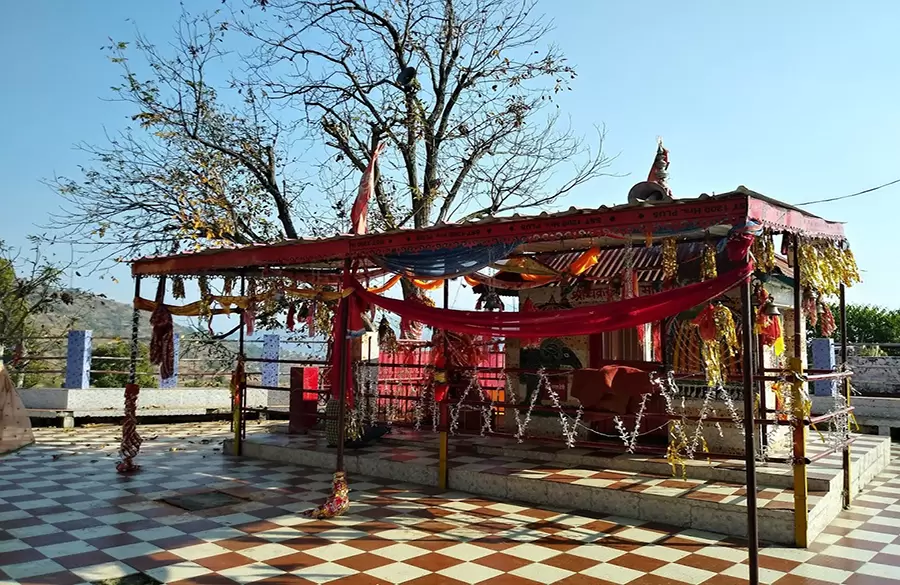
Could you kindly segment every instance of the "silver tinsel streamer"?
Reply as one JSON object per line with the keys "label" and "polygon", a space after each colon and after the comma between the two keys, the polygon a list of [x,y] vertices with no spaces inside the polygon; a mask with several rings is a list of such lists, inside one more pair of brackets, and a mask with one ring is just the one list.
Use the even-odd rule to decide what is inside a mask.
{"label": "silver tinsel streamer", "polygon": [[458,402],[455,406],[451,408],[451,418],[449,430],[451,435],[455,435],[459,425],[459,418],[460,412],[464,406],[464,402],[468,396],[470,391],[479,386],[476,372],[473,376],[460,397]]}

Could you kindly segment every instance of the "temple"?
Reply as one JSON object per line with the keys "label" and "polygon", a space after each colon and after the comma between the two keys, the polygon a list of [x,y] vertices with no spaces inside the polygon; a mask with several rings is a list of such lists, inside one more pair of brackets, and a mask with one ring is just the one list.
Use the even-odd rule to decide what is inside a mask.
{"label": "temple", "polygon": [[[727,193],[675,199],[652,182],[636,185],[627,204],[382,233],[349,235],[146,258],[133,261],[137,308],[153,311],[154,339],[162,356],[172,315],[239,313],[241,350],[233,379],[235,436],[229,446],[233,453],[316,465],[335,471],[335,495],[316,514],[342,514],[348,501],[346,474],[374,475],[546,505],[562,499],[586,509],[749,537],[751,559],[755,559],[757,538],[805,547],[887,461],[887,443],[859,439],[851,433],[850,374],[842,365],[835,371],[811,371],[806,364],[807,327],[826,337],[846,322],[832,314],[831,305],[844,306],[845,289],[860,279],[841,225],[741,187]],[[283,314],[287,328],[330,339],[327,360],[293,360],[291,382],[278,388],[291,392],[293,434],[246,435],[246,388],[262,387],[245,373],[244,336],[260,313]],[[806,384],[814,380],[833,380],[835,406],[826,416],[811,418]],[[188,277],[199,279],[202,300],[184,307],[166,304],[167,281],[180,288]],[[393,429],[382,441],[347,450],[374,423]],[[132,469],[140,442],[123,432],[123,472]],[[468,311],[450,307],[450,284],[471,297]],[[141,281],[157,276],[156,300],[141,299]]]}

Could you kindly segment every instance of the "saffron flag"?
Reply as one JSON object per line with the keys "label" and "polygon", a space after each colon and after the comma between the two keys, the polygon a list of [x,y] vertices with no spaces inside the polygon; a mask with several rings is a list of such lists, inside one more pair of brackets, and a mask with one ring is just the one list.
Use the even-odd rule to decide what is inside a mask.
{"label": "saffron flag", "polygon": [[353,205],[351,212],[352,233],[355,235],[364,234],[367,230],[367,223],[368,203],[374,190],[375,178],[375,167],[379,154],[385,149],[386,143],[379,143],[375,149],[361,179],[357,197]]}

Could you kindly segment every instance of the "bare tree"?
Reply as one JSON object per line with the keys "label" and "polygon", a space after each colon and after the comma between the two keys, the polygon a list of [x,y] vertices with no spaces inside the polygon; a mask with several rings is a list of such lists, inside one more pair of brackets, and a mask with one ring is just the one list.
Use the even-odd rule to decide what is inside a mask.
{"label": "bare tree", "polygon": [[569,129],[561,126],[553,96],[568,89],[575,72],[558,49],[544,40],[552,24],[535,10],[536,0],[255,0],[250,4],[263,9],[240,21],[240,29],[259,43],[251,62],[259,84],[272,99],[294,100],[304,108],[306,127],[332,151],[321,169],[336,200],[352,196],[351,186],[379,142],[386,141],[390,147],[380,160],[374,197],[373,224],[387,230],[475,219],[508,211],[548,207],[573,189],[603,174],[610,161],[602,152],[602,131],[592,149]]}
{"label": "bare tree", "polygon": [[281,120],[272,114],[271,103],[246,84],[238,88],[224,69],[228,54],[222,47],[228,25],[216,14],[194,17],[184,13],[177,25],[173,42],[161,49],[139,34],[134,45],[114,41],[108,48],[111,61],[122,69],[122,84],[112,88],[114,99],[133,105],[132,127],[109,137],[106,145],[78,145],[94,159],[94,166],[84,167],[80,178],[56,177],[47,182],[69,202],[53,223],[78,243],[92,242],[108,252],[103,259],[147,253],[167,253],[190,247],[244,244],[289,238],[315,231],[314,214],[302,213],[305,203],[301,195],[306,183],[291,173],[294,123]]}

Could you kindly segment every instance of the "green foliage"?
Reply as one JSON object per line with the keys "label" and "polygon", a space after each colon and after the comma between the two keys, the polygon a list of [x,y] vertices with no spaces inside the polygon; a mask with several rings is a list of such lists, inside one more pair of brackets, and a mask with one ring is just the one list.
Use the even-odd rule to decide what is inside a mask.
{"label": "green foliage", "polygon": [[[103,344],[93,349],[92,358],[91,386],[99,388],[120,388],[125,386],[129,377],[127,373],[130,366],[130,344],[123,341],[115,341],[110,343]],[[144,388],[157,387],[158,382],[154,367],[149,363],[149,349],[147,345],[140,343],[137,367],[137,383]]]}
{"label": "green foliage", "polygon": [[[846,308],[847,322],[847,337],[849,343],[864,344],[868,345],[857,348],[857,354],[874,357],[886,355],[894,355],[899,352],[894,348],[879,348],[877,344],[889,344],[900,343],[900,310],[865,304],[848,304]],[[839,307],[835,304],[831,309],[835,318],[836,329],[834,338],[839,344],[841,327]],[[820,326],[808,329],[808,337],[822,337]]]}

